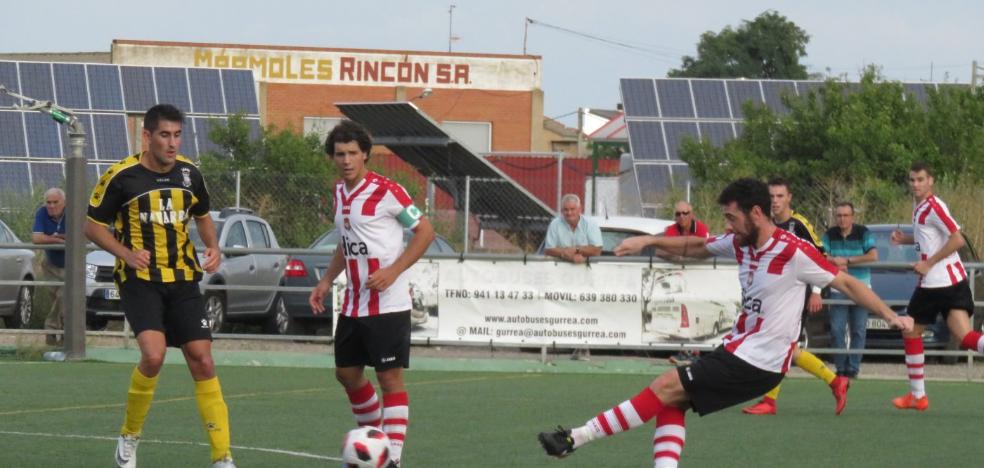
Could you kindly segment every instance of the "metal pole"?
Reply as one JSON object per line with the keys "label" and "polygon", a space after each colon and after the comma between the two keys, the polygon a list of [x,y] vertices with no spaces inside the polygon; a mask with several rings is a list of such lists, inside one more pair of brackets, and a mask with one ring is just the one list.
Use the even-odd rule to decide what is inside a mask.
{"label": "metal pole", "polygon": [[523,55],[527,55],[527,47],[528,31],[528,27],[532,20],[530,18],[526,17],[524,21],[524,26],[523,49]]}
{"label": "metal pole", "polygon": [[465,204],[464,208],[465,212],[464,221],[464,227],[463,231],[464,233],[463,252],[467,254],[469,251],[470,238],[469,237],[470,213],[470,189],[471,177],[466,175],[465,180]]}
{"label": "metal pole", "polygon": [[564,153],[558,153],[557,188],[556,190],[557,204],[556,203],[558,215],[562,208],[561,203],[562,197],[563,173],[563,169]]}
{"label": "metal pole", "polygon": [[978,68],[978,63],[975,59],[975,61],[972,61],[972,75],[971,80],[972,90],[977,87],[978,79],[979,75],[978,74],[979,66]]}
{"label": "metal pole", "polygon": [[235,207],[237,210],[240,208],[241,186],[241,171],[237,170],[235,172]]}
{"label": "metal pole", "polygon": [[86,252],[83,228],[85,222],[85,212],[87,197],[85,158],[83,151],[86,144],[85,130],[80,121],[69,127],[71,154],[66,160],[67,195],[66,200],[66,221],[67,227],[65,250],[66,258],[65,281],[65,292],[62,305],[65,319],[63,345],[68,360],[80,360],[85,358],[85,259]]}
{"label": "metal pole", "polygon": [[430,177],[428,177],[426,187],[425,214],[429,216],[433,216],[436,209],[434,205],[435,201],[435,185],[433,179]]}
{"label": "metal pole", "polygon": [[457,6],[453,4],[450,4],[448,12],[449,14],[449,20],[448,43],[448,53],[452,52],[453,31],[452,26],[453,28],[453,9]]}

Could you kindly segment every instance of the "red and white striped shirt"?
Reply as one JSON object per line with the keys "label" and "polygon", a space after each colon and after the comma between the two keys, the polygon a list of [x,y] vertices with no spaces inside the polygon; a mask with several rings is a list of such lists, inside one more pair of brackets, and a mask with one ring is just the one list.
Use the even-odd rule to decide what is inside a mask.
{"label": "red and white striped shirt", "polygon": [[[926,260],[940,250],[946,243],[951,235],[959,231],[960,227],[952,217],[945,203],[932,194],[914,208],[912,221],[915,244],[922,260]],[[967,278],[967,275],[958,253],[954,252],[949,255],[931,267],[926,276],[920,278],[919,287],[928,288],[946,287],[954,285]]]}
{"label": "red and white striped shirt", "polygon": [[347,282],[341,314],[352,317],[361,317],[408,310],[412,307],[407,272],[401,273],[390,287],[382,291],[365,288],[369,275],[380,269],[392,265],[403,252],[403,227],[412,228],[419,224],[420,213],[403,187],[397,183],[370,171],[350,192],[342,181],[336,185],[334,204],[336,225],[341,232],[339,246],[345,257]]}
{"label": "red and white striped shirt", "polygon": [[832,281],[838,272],[811,244],[779,228],[760,250],[750,246],[739,248],[733,233],[707,240],[706,248],[714,255],[736,259],[739,265],[739,278],[742,289],[742,311],[732,330],[722,341],[725,349],[748,363],[766,371],[784,373],[788,371],[792,354],[800,333],[801,317],[806,288],[810,285],[824,287]]}

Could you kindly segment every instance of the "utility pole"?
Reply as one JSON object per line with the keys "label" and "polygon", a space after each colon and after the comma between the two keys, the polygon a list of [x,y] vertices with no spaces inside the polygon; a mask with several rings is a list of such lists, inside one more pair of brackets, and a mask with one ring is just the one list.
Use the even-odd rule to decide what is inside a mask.
{"label": "utility pole", "polygon": [[972,89],[976,88],[981,78],[981,71],[984,71],[984,67],[979,66],[976,60],[972,62],[972,70],[971,81]]}
{"label": "utility pole", "polygon": [[68,360],[80,360],[85,358],[85,258],[86,249],[83,230],[85,222],[86,192],[86,164],[83,150],[86,144],[86,135],[84,127],[73,111],[48,101],[40,101],[8,90],[4,85],[0,83],[0,95],[6,94],[21,100],[25,103],[14,107],[24,110],[35,110],[49,115],[58,123],[67,126],[70,140],[71,154],[66,156],[65,169],[67,182],[66,189],[66,231],[65,254],[66,260],[65,277],[65,291],[63,302],[65,321],[64,325],[63,348]]}
{"label": "utility pole", "polygon": [[457,6],[454,4],[450,4],[448,12],[449,16],[449,22],[448,45],[448,52],[450,53],[452,50],[452,41],[454,40],[453,31],[453,11]]}
{"label": "utility pole", "polygon": [[523,55],[527,55],[528,26],[534,21],[530,17],[526,17],[524,21],[524,27],[523,50]]}

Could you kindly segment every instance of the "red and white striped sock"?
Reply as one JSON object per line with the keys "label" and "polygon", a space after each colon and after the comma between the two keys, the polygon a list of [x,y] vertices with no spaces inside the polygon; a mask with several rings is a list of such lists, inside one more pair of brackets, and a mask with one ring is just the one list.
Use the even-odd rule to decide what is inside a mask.
{"label": "red and white striped sock", "polygon": [[961,343],[961,348],[975,351],[978,353],[984,354],[984,336],[981,332],[971,331],[965,335]]}
{"label": "red and white striped sock", "polygon": [[676,468],[678,464],[685,442],[685,411],[675,407],[665,407],[656,417],[656,430],[653,441],[653,448],[654,468]]}
{"label": "red and white striped sock", "polygon": [[364,386],[354,391],[347,391],[348,396],[355,419],[358,426],[370,426],[379,427],[381,423],[382,415],[378,397],[371,383],[367,381]]}
{"label": "red and white striped sock", "polygon": [[924,377],[924,349],[921,337],[919,338],[904,338],[905,357],[910,383],[910,391],[915,398],[920,398],[926,395]]}
{"label": "red and white striped sock", "polygon": [[663,404],[651,389],[647,387],[634,397],[621,403],[616,406],[601,413],[587,422],[582,426],[571,431],[575,449],[593,440],[603,438],[642,425],[651,419],[663,409]]}
{"label": "red and white striped sock", "polygon": [[408,398],[407,392],[397,392],[383,395],[383,418],[382,429],[387,435],[390,441],[390,455],[391,459],[398,462],[401,458],[403,448],[408,424],[409,413]]}

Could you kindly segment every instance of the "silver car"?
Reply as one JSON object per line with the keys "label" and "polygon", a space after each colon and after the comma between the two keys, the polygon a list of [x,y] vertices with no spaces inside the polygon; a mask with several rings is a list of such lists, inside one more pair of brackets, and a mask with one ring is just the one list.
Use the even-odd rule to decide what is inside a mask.
{"label": "silver car", "polygon": [[[29,286],[14,286],[0,285],[0,316],[4,321],[7,328],[19,328],[26,327],[30,322],[33,312],[33,288]],[[35,277],[33,264],[34,258],[34,252],[26,249],[0,249],[0,280],[9,281],[32,281]],[[4,222],[0,219],[0,243],[22,243]]]}
{"label": "silver car", "polygon": [[[206,273],[200,283],[205,299],[206,311],[213,332],[223,331],[232,322],[262,322],[269,328],[275,326],[273,305],[276,291],[250,287],[279,286],[286,263],[286,256],[273,254],[223,254],[220,267],[215,273]],[[108,319],[121,319],[123,315],[117,290],[113,281],[113,266],[115,259],[110,253],[101,250],[89,253],[87,257],[87,322],[92,329],[104,328]],[[251,210],[228,208],[218,212],[210,212],[217,229],[220,248],[280,248],[270,224],[261,218],[252,214]],[[189,233],[199,255],[200,259],[205,247],[198,233],[196,223],[189,223]],[[214,285],[245,286],[249,288],[229,290],[209,289]]]}

